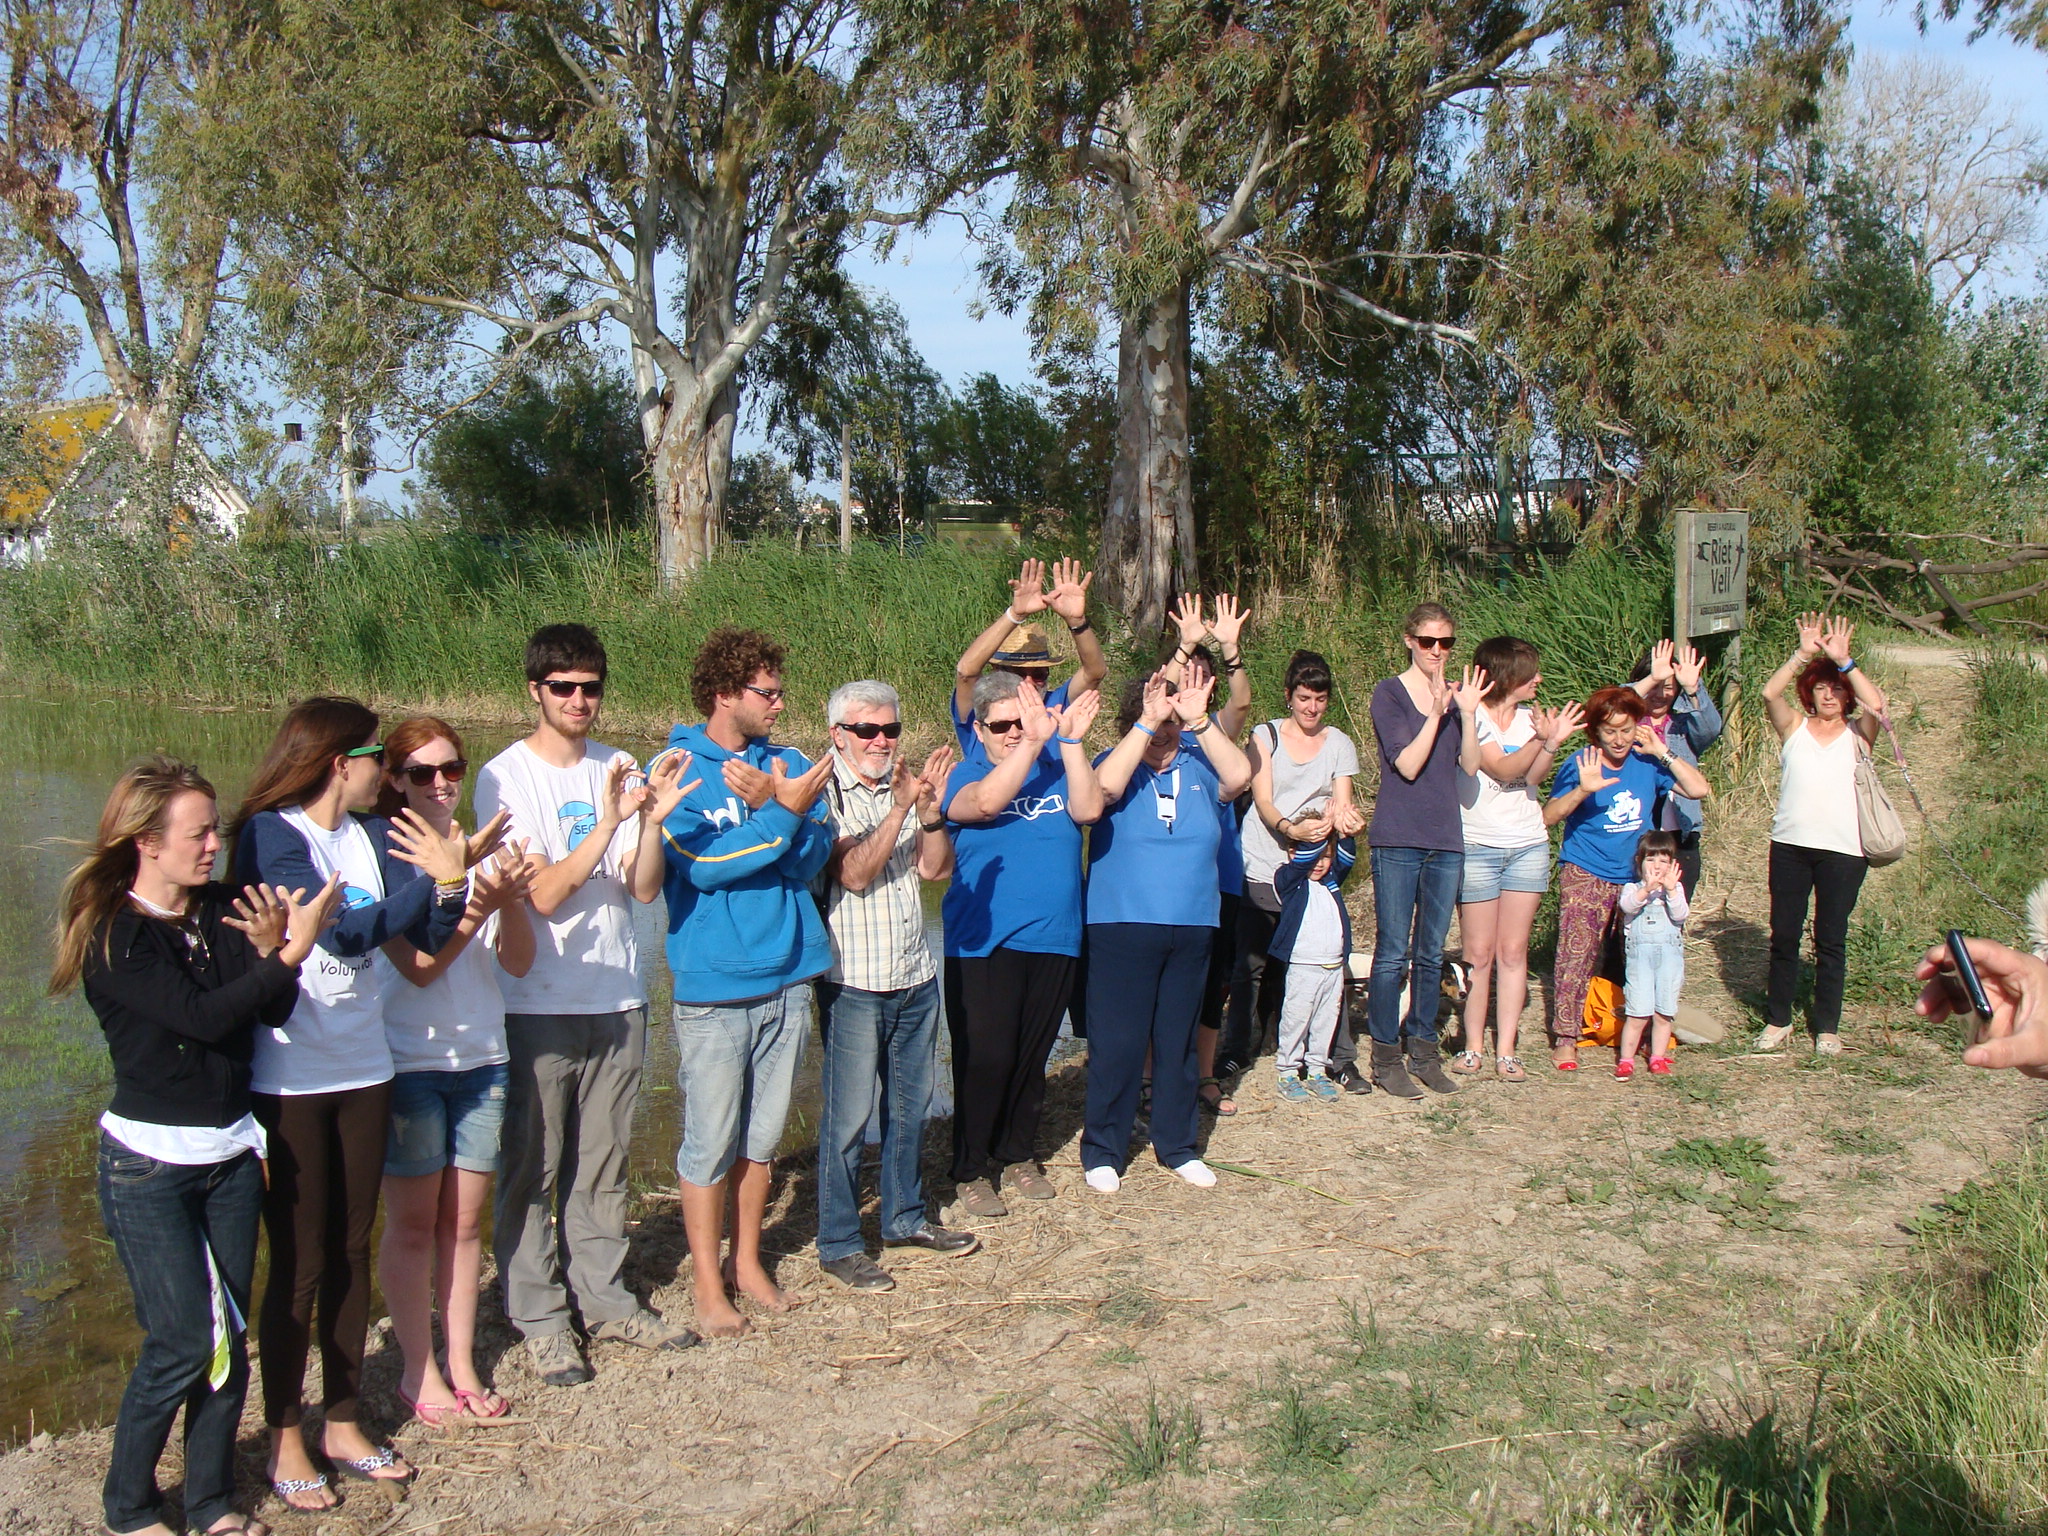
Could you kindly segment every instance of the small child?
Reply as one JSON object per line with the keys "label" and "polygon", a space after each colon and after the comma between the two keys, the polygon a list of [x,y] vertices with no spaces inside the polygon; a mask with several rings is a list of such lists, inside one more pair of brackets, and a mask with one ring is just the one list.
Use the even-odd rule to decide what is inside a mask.
{"label": "small child", "polygon": [[1636,880],[1623,886],[1617,904],[1626,921],[1625,1019],[1615,1069],[1616,1078],[1629,1079],[1634,1073],[1634,1057],[1647,1025],[1653,1022],[1649,1071],[1664,1076],[1672,1071],[1671,1043],[1675,1011],[1684,976],[1683,927],[1690,907],[1680,879],[1679,844],[1674,832],[1659,830],[1644,833],[1635,851]]}
{"label": "small child", "polygon": [[1326,1072],[1340,1013],[1350,945],[1350,922],[1339,889],[1357,859],[1353,838],[1346,836],[1301,846],[1275,873],[1274,883],[1281,909],[1267,955],[1287,967],[1278,1034],[1278,1092],[1283,1099],[1300,1103],[1312,1094],[1327,1101],[1341,1098],[1342,1089]]}

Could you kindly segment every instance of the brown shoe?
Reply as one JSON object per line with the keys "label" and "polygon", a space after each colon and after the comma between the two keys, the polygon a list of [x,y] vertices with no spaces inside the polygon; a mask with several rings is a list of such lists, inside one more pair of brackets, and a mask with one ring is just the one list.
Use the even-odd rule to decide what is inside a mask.
{"label": "brown shoe", "polygon": [[1009,1171],[1011,1181],[1017,1193],[1026,1198],[1041,1201],[1055,1199],[1056,1189],[1040,1168],[1034,1163],[1013,1165]]}
{"label": "brown shoe", "polygon": [[957,1208],[971,1217],[985,1219],[1003,1218],[1011,1214],[989,1179],[973,1179],[956,1187]]}

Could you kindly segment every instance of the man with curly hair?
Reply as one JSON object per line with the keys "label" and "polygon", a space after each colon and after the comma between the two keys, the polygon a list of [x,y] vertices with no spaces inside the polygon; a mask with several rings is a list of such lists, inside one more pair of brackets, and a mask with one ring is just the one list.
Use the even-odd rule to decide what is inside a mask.
{"label": "man with curly hair", "polygon": [[[833,827],[819,796],[831,771],[830,757],[815,765],[793,748],[770,745],[768,735],[783,709],[783,645],[757,631],[722,628],[708,636],[693,665],[690,688],[703,725],[678,724],[648,773],[651,802],[635,870],[635,896],[666,892],[679,1086],[685,1098],[682,1141],[677,1160],[685,1225],[693,1260],[698,1328],[707,1337],[735,1337],[750,1327],[726,1293],[728,1284],[771,1312],[787,1311],[790,1303],[761,1263],[760,1241],[772,1170],[812,1018],[812,982],[832,966],[830,939],[809,888],[833,849]],[[719,1264],[729,1184],[735,1213],[729,1263]]]}

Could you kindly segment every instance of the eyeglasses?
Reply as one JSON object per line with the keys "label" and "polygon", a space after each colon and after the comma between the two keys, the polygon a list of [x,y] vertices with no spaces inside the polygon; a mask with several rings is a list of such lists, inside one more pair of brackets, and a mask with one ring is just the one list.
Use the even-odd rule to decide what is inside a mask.
{"label": "eyeglasses", "polygon": [[864,741],[870,741],[879,736],[892,741],[896,740],[901,736],[902,727],[899,721],[885,724],[872,722],[852,723],[841,722],[838,728],[846,731]]}
{"label": "eyeglasses", "polygon": [[458,758],[444,763],[411,765],[397,770],[398,775],[403,777],[416,787],[428,787],[434,782],[437,775],[444,777],[451,783],[459,783],[467,771],[468,764],[466,759]]}
{"label": "eyeglasses", "polygon": [[384,761],[385,751],[383,744],[378,743],[349,750],[342,755],[349,758],[370,758],[381,767]]}
{"label": "eyeglasses", "polygon": [[785,690],[780,688],[768,689],[749,684],[745,684],[745,690],[753,693],[770,703],[781,702],[785,695]]}
{"label": "eyeglasses", "polygon": [[588,699],[598,699],[603,696],[605,685],[602,681],[574,681],[550,679],[540,684],[556,699],[567,699],[580,692]]}
{"label": "eyeglasses", "polygon": [[1418,647],[1435,648],[1447,652],[1453,648],[1457,637],[1423,636],[1410,636]]}
{"label": "eyeglasses", "polygon": [[1006,735],[1014,731],[1020,733],[1023,728],[1021,717],[1013,717],[1005,720],[994,720],[986,719],[981,722],[984,729],[993,735]]}

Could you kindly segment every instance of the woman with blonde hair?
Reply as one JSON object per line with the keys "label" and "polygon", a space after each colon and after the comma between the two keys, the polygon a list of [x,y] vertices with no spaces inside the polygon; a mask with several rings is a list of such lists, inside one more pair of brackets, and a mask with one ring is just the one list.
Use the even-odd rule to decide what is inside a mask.
{"label": "woman with blonde hair", "polygon": [[129,1279],[143,1342],[121,1402],[103,1495],[103,1521],[110,1532],[170,1532],[154,1470],[181,1406],[185,1413],[182,1529],[263,1536],[267,1526],[232,1509],[235,1440],[249,1376],[244,1335],[264,1182],[265,1135],[251,1112],[251,1059],[258,1026],[284,1024],[297,998],[298,972],[339,898],[338,880],[307,891],[252,885],[240,897],[210,880],[221,845],[214,789],[195,767],[158,755],[123,773],[106,802],[94,843],[62,888],[51,992],[82,989],[107,1038],[115,1079],[113,1100],[100,1122],[97,1193],[107,1230]]}

